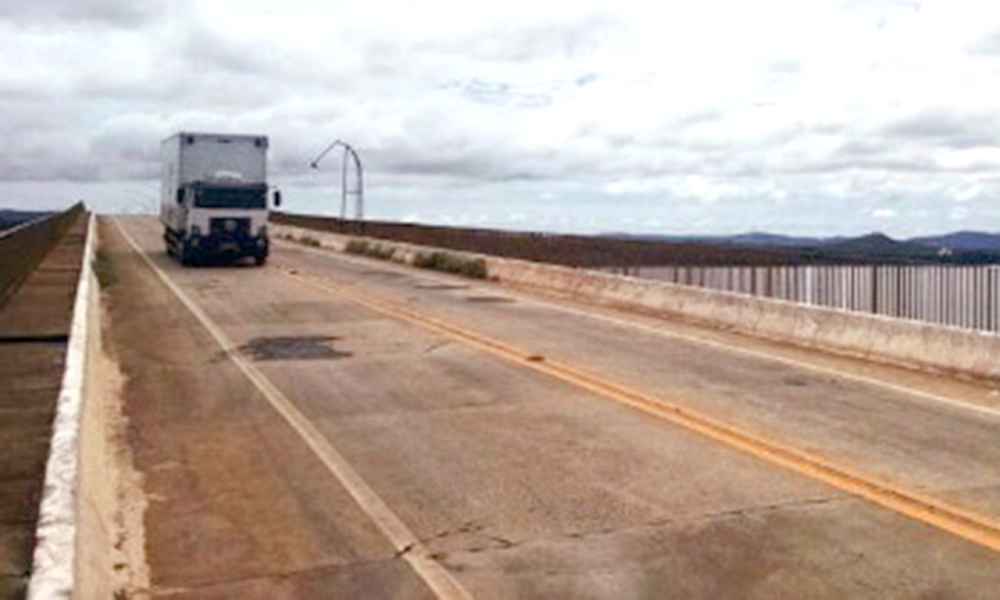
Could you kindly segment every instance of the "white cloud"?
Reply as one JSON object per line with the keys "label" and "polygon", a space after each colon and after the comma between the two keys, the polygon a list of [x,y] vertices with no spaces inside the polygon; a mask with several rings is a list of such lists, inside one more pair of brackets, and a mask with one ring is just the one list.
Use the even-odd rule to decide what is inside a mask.
{"label": "white cloud", "polygon": [[[723,231],[758,224],[796,230],[865,230],[887,224],[869,208],[892,200],[898,233],[939,226],[953,201],[968,201],[972,217],[987,209],[969,198],[993,197],[993,186],[970,192],[1000,171],[1000,5],[972,0],[780,0],[655,3],[637,0],[562,2],[517,0],[483,4],[452,0],[344,2],[195,0],[150,2],[41,0],[0,6],[0,85],[0,136],[0,181],[29,190],[26,180],[100,182],[155,178],[158,139],[179,128],[259,131],[272,136],[274,174],[290,188],[289,206],[311,206],[312,188],[331,184],[336,171],[306,172],[307,161],[335,137],[350,140],[361,152],[368,171],[369,201],[398,208],[388,219],[406,215],[457,222],[508,222],[507,214],[525,215],[524,222],[582,230],[621,223],[636,228],[657,222],[682,230],[697,223]],[[515,209],[492,210],[516,192],[526,194]],[[982,212],[982,227],[1000,228],[996,214]],[[727,206],[738,201],[745,218]]]}

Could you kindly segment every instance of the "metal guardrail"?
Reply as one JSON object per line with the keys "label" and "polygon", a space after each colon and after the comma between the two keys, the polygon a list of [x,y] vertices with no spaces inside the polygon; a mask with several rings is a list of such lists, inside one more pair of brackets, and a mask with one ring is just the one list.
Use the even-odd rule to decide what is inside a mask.
{"label": "metal guardrail", "polygon": [[1000,265],[967,266],[947,265],[883,265],[875,266],[811,265],[776,267],[643,267],[628,269],[627,275],[679,284],[838,309],[928,322],[981,331],[1000,332]]}
{"label": "metal guardrail", "polygon": [[0,309],[3,306],[55,244],[65,233],[68,228],[85,209],[83,203],[79,202],[64,212],[46,216],[20,225],[0,233]]}

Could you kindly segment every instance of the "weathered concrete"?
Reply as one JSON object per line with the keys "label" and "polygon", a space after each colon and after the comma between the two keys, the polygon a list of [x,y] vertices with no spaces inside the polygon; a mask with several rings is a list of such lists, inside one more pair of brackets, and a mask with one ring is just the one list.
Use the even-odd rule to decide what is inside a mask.
{"label": "weathered concrete", "polygon": [[66,211],[50,215],[0,232],[0,308],[4,304],[32,272],[34,268],[54,247],[75,219],[84,212],[83,204],[79,203]]}
{"label": "weathered concrete", "polygon": [[[3,449],[0,459],[0,598],[23,598],[32,569],[32,552],[35,545],[35,531],[57,398],[59,394],[75,291],[84,247],[87,218],[78,213],[75,221],[64,235],[20,285],[0,311],[0,445]],[[3,264],[24,266],[33,264],[22,257],[14,257]]]}
{"label": "weathered concrete", "polygon": [[[1000,450],[980,449],[972,462],[965,448],[948,447],[956,438],[981,443],[996,436],[996,423],[781,365],[666,339],[527,299],[497,286],[437,277],[372,261],[345,260],[280,244],[267,268],[184,269],[164,256],[156,222],[129,218],[126,227],[150,258],[343,455],[378,495],[476,597],[570,597],[837,598],[990,597],[1000,581],[994,553],[641,414],[562,382],[535,374],[445,337],[370,310],[333,291],[324,292],[280,274],[284,268],[405,304],[407,308],[655,394],[665,394],[712,414],[740,413],[734,422],[753,429],[752,419],[788,422],[821,442],[835,434],[848,437],[855,457],[875,457],[898,474],[926,468],[958,489],[980,470],[984,488],[997,480]],[[138,466],[146,472],[151,500],[147,521],[154,592],[194,598],[251,597],[295,598],[406,595],[409,576],[347,499],[208,338],[123,243],[108,239],[118,279],[112,328],[129,380],[126,390]],[[942,460],[921,465],[914,446]]]}
{"label": "weathered concrete", "polygon": [[95,219],[90,216],[75,297],[66,358],[46,464],[44,493],[41,500],[28,598],[43,600],[51,598],[111,598],[116,594],[113,561],[117,530],[115,519],[117,478],[111,467],[112,458],[107,403],[117,399],[106,384],[101,343],[100,288],[93,267],[96,238]]}
{"label": "weathered concrete", "polygon": [[[134,252],[108,220],[102,226],[101,248],[108,261],[107,307],[110,320],[106,341],[126,377],[122,395],[135,466],[143,474],[143,489],[149,500],[144,520],[151,587],[132,592],[183,598],[429,598],[433,595],[310,450],[218,347],[197,320]],[[240,293],[282,285],[265,270],[253,267],[185,269],[162,253],[162,241],[155,237],[157,261],[175,277],[178,273],[201,277],[211,287],[214,273],[263,277],[267,287],[240,288]]]}
{"label": "weathered concrete", "polygon": [[[87,268],[83,275],[89,278],[86,335],[85,377],[80,418],[78,487],[74,570],[75,574],[74,598],[111,598],[115,596],[117,580],[115,565],[116,546],[119,542],[119,527],[116,522],[119,481],[118,449],[116,442],[116,406],[119,401],[117,385],[117,366],[106,357],[102,343],[101,294],[99,282],[92,268]],[[91,232],[92,238],[89,243],[96,249],[98,243],[96,226]]]}
{"label": "weathered concrete", "polygon": [[418,254],[438,251],[485,260],[491,278],[503,283],[567,295],[574,298],[648,313],[678,316],[716,327],[728,328],[759,337],[856,356],[871,360],[977,378],[995,380],[1000,378],[1000,335],[972,331],[932,324],[818,307],[605,273],[364,238],[359,238],[272,224],[275,236],[298,240],[304,236],[334,250],[343,251],[350,239],[364,239],[370,243],[393,251],[392,260],[410,265]]}

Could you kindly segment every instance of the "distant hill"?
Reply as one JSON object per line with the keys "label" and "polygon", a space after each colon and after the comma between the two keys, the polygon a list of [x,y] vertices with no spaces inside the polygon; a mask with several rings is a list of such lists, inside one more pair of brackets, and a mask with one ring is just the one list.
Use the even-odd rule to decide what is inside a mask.
{"label": "distant hill", "polygon": [[[762,232],[754,232],[725,236],[703,236],[657,235],[653,234],[643,235],[610,233],[603,236],[619,239],[674,242],[703,242],[715,244],[770,247],[827,248],[832,246],[888,248],[893,244],[913,244],[922,246],[955,251],[969,250],[1000,251],[1000,233],[991,233],[975,231],[960,231],[941,235],[916,237],[903,240],[894,240],[883,234],[875,233],[853,238],[839,236],[824,238],[820,237],[792,236]],[[918,249],[910,248],[913,252],[922,253]]]}
{"label": "distant hill", "polygon": [[912,264],[923,263],[1000,264],[1000,234],[970,231],[962,231],[943,235],[919,237],[905,240],[895,240],[882,233],[874,233],[857,237],[832,237],[826,238],[794,236],[756,232],[727,236],[686,236],[607,234],[603,236],[621,240],[672,243],[693,243],[717,246],[738,246],[778,252],[792,252],[805,262],[876,262]]}
{"label": "distant hill", "polygon": [[730,245],[772,247],[811,247],[823,245],[845,239],[840,237],[830,238],[797,237],[759,232],[746,233],[728,236],[722,235],[695,236],[675,235],[612,233],[601,234],[601,237],[608,237],[616,239],[662,242],[689,242],[708,243],[718,245]]}
{"label": "distant hill", "polygon": [[49,213],[42,211],[25,211],[9,209],[0,209],[0,231],[13,227],[25,222],[42,217]]}
{"label": "distant hill", "polygon": [[943,235],[912,238],[908,241],[922,245],[953,250],[977,250],[1000,251],[1000,234],[975,231],[960,231]]}
{"label": "distant hill", "polygon": [[826,244],[820,247],[822,254],[833,255],[860,256],[877,260],[894,260],[935,261],[942,257],[938,248],[909,241],[897,241],[881,233],[875,233],[854,238],[848,238]]}
{"label": "distant hill", "polygon": [[838,237],[824,238],[787,236],[783,235],[758,232],[751,232],[720,238],[727,240],[731,243],[736,245],[782,247],[817,247],[840,242],[847,238]]}

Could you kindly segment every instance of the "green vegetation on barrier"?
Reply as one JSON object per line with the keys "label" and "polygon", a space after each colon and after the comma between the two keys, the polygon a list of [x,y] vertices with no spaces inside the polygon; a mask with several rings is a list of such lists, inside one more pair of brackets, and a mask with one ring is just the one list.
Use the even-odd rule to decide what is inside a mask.
{"label": "green vegetation on barrier", "polygon": [[489,274],[484,260],[480,258],[471,259],[445,252],[437,251],[430,253],[419,253],[414,257],[413,264],[417,267],[451,273],[475,279],[486,279]]}
{"label": "green vegetation on barrier", "polygon": [[392,248],[384,247],[378,244],[368,242],[364,240],[352,240],[347,243],[344,252],[351,254],[362,255],[383,260],[392,260],[394,252]]}
{"label": "green vegetation on barrier", "polygon": [[321,245],[320,241],[316,238],[307,235],[303,235],[298,238],[298,242],[304,245],[312,247],[320,247]]}
{"label": "green vegetation on barrier", "polygon": [[[480,258],[467,258],[455,253],[439,251],[424,253],[417,253],[414,257],[412,263],[416,267],[454,274],[474,279],[488,279],[488,269],[484,260]],[[370,257],[383,260],[392,260],[397,259],[396,250],[390,246],[360,239],[349,240],[344,248],[344,253]],[[317,238],[304,234],[297,237],[289,233],[284,235],[285,238],[307,246],[320,247],[321,243]]]}

